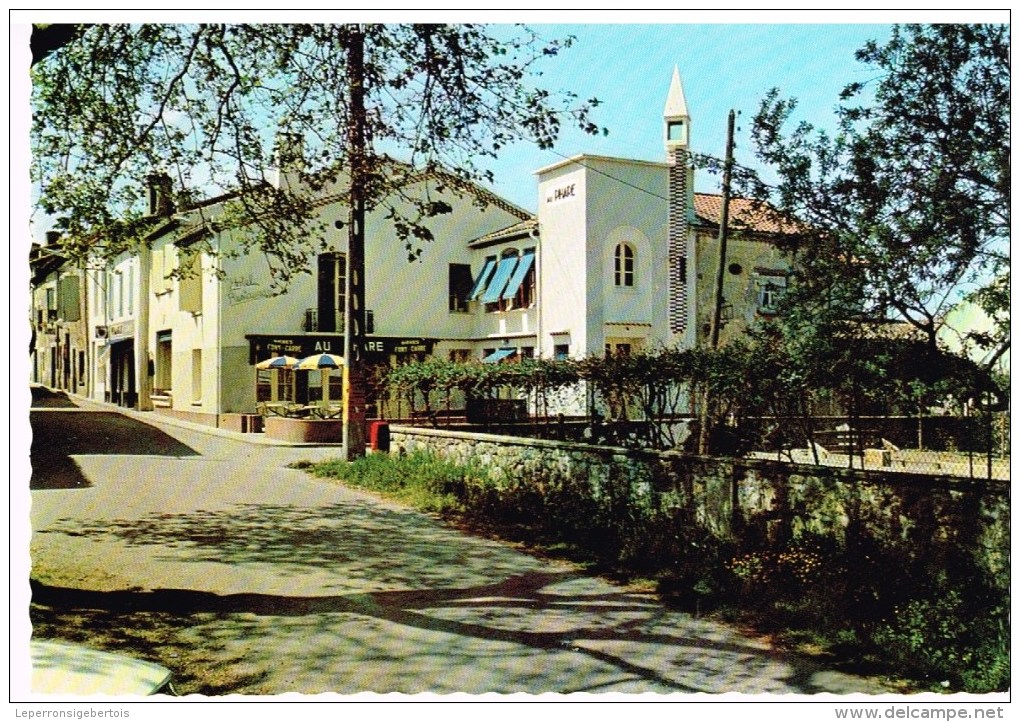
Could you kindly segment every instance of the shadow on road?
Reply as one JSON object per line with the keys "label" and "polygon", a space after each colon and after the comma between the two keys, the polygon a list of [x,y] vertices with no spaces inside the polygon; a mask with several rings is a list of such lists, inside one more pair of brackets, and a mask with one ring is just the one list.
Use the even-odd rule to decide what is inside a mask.
{"label": "shadow on road", "polygon": [[[80,628],[110,627],[114,641],[127,630],[162,628],[161,639],[183,655],[200,655],[208,669],[235,667],[248,681],[209,685],[201,673],[190,671],[192,690],[207,693],[275,694],[281,692],[415,692],[413,685],[443,684],[443,691],[477,691],[488,679],[430,681],[444,669],[499,669],[499,680],[517,680],[518,688],[482,691],[595,691],[621,684],[649,685],[664,692],[718,692],[761,690],[811,694],[835,691],[815,681],[818,666],[805,659],[779,659],[771,650],[708,623],[663,610],[653,599],[547,566],[501,546],[462,536],[421,514],[349,501],[313,508],[248,503],[220,511],[199,511],[84,524],[71,518],[58,520],[36,533],[58,533],[153,550],[158,561],[209,565],[210,577],[236,569],[259,569],[262,581],[252,593],[220,594],[204,590],[174,588],[171,575],[151,590],[91,591],[33,582],[33,623],[48,631],[70,623]],[[294,689],[279,689],[282,663],[299,676],[319,669],[320,675]],[[311,577],[322,595],[293,592]],[[141,640],[140,651],[151,650],[152,640]],[[347,687],[313,688],[317,682]],[[173,669],[173,658],[158,660]]]}
{"label": "shadow on road", "polygon": [[[72,410],[57,398],[46,396],[54,405],[30,412],[32,435],[31,453],[32,473],[30,484],[31,490],[85,488],[91,485],[71,456],[78,454],[156,455],[174,457],[197,456],[198,452],[155,427],[134,420],[114,412]],[[66,401],[73,408],[73,402]]]}
{"label": "shadow on road", "polygon": [[183,513],[153,513],[137,518],[85,521],[70,514],[34,531],[38,534],[68,534],[98,542],[109,542],[156,549],[158,560],[199,564],[256,565],[270,569],[274,579],[300,579],[324,569],[338,573],[335,583],[354,589],[400,586],[406,588],[461,586],[467,581],[520,574],[523,558],[498,545],[476,542],[438,524],[430,517],[397,507],[387,507],[355,501],[345,501],[314,507],[258,503],[237,504],[225,509],[191,511]]}
{"label": "shadow on road", "polygon": [[52,390],[45,387],[37,386],[31,386],[31,395],[32,399],[31,404],[32,408],[78,408],[78,404],[74,403],[65,392]]}
{"label": "shadow on road", "polygon": [[[572,579],[571,574],[531,572],[493,584],[457,589],[419,590],[313,597],[294,597],[252,593],[224,595],[183,589],[89,591],[32,583],[34,614],[72,611],[106,615],[112,626],[124,629],[123,615],[160,615],[192,630],[213,620],[237,623],[213,625],[222,645],[229,633],[244,639],[258,628],[251,618],[264,618],[274,628],[288,628],[288,636],[305,634],[305,642],[290,650],[290,654],[309,656],[300,662],[311,667],[323,661],[311,658],[314,653],[341,654],[345,640],[330,631],[329,622],[347,614],[402,626],[408,636],[407,657],[421,654],[426,658],[435,654],[426,644],[412,642],[417,632],[443,636],[442,651],[448,665],[470,664],[470,659],[457,659],[458,637],[511,646],[518,651],[502,653],[506,658],[518,657],[535,675],[552,674],[554,665],[577,666],[578,661],[553,660],[543,655],[560,652],[587,657],[587,662],[612,668],[615,678],[650,683],[662,693],[725,692],[717,686],[728,681],[743,692],[756,681],[775,684],[776,655],[769,651],[729,641],[714,640],[708,635],[685,635],[683,626],[646,632],[635,625],[612,620],[614,615],[648,611],[648,603],[625,593],[598,596],[546,594],[543,588]],[[540,623],[521,628],[441,617],[443,609],[487,607],[493,620],[514,618],[519,610],[570,609],[579,623],[563,629],[545,631]],[[813,682],[817,665],[786,661],[782,683],[788,693],[813,694],[831,691]],[[367,637],[355,646],[365,657],[361,664],[392,662],[392,652],[381,654],[370,647],[378,638]],[[543,690],[554,692],[598,692],[599,683],[588,687]],[[361,690],[342,691],[404,692],[409,690],[372,686],[371,681]],[[313,638],[317,635],[334,637],[326,650]],[[627,655],[627,649],[652,650],[646,657]],[[697,674],[674,673],[686,664],[695,669]],[[272,649],[266,649],[267,662],[272,663]],[[286,619],[301,620],[297,626]]]}

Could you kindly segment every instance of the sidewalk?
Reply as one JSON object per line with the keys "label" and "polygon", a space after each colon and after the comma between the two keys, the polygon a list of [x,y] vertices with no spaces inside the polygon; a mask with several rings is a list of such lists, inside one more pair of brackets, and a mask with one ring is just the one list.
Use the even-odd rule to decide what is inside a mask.
{"label": "sidewalk", "polygon": [[[99,401],[64,390],[50,388],[40,384],[31,384],[30,386],[45,389],[54,394],[62,394],[79,405],[82,410],[113,411],[143,423],[155,426],[164,425],[209,434],[242,442],[262,446],[329,448],[341,449],[342,443],[309,443],[293,442],[269,438],[263,433],[244,433],[184,420],[156,411],[139,411],[135,409],[123,407],[109,402]],[[32,412],[45,410],[45,407],[38,407],[33,403]]]}

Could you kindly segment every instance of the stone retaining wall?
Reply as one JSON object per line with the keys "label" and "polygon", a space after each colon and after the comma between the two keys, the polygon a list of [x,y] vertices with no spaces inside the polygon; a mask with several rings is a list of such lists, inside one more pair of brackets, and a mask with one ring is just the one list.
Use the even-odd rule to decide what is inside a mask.
{"label": "stone retaining wall", "polygon": [[[391,428],[391,454],[427,450],[456,463],[477,462],[488,468],[494,484],[503,488],[527,487],[542,495],[568,490],[598,499],[613,495],[618,502],[623,494],[629,506],[657,512],[679,511],[719,538],[747,544],[778,544],[811,536],[845,543],[851,534],[855,539],[868,538],[903,559],[942,559],[951,556],[968,558],[986,579],[999,588],[1009,588],[1009,482],[820,467],[764,460],[701,457],[672,452],[639,451],[562,442],[397,426]],[[675,514],[660,514],[660,518],[680,518]]]}

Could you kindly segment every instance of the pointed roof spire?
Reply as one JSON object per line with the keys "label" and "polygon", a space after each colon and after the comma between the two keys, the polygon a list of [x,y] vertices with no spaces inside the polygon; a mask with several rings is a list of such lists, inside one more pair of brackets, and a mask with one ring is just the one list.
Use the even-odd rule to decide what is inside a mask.
{"label": "pointed roof spire", "polygon": [[675,65],[669,92],[664,111],[664,117],[689,117],[686,101],[683,90],[678,66]]}

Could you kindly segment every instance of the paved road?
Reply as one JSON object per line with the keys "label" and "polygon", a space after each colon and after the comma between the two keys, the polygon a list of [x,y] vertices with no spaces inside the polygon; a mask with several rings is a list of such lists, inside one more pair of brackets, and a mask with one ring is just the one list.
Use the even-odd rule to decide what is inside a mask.
{"label": "paved road", "polygon": [[119,416],[77,401],[78,407],[33,410],[34,453],[64,478],[50,485],[42,472],[33,479],[31,519],[35,617],[42,630],[89,638],[111,648],[147,650],[144,655],[176,670],[184,693],[241,694],[396,692],[820,693],[883,692],[876,682],[823,669],[806,660],[783,656],[726,626],[665,609],[652,597],[580,575],[568,566],[538,560],[502,544],[461,534],[426,516],[285,467],[291,462],[331,457],[337,449],[263,446],[162,422],[151,414]]}

